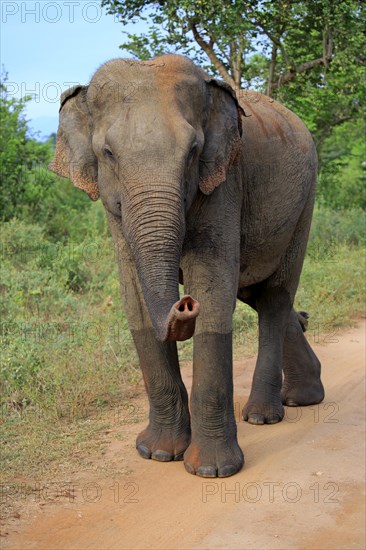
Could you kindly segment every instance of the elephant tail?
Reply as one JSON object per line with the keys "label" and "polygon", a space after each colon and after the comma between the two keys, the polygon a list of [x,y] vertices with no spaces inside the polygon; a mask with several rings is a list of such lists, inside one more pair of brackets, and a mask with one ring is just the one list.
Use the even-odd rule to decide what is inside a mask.
{"label": "elephant tail", "polygon": [[308,325],[309,314],[307,312],[303,311],[298,311],[297,314],[299,322],[304,333],[305,332],[307,331]]}

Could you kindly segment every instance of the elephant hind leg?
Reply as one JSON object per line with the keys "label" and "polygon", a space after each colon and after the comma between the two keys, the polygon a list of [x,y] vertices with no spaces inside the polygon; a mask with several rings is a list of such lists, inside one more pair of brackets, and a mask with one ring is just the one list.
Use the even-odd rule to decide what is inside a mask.
{"label": "elephant hind leg", "polygon": [[306,329],[304,312],[296,312],[292,310],[285,332],[284,338],[283,355],[283,367],[284,379],[281,392],[281,397],[282,403],[288,406],[302,406],[320,403],[324,398],[324,389],[320,378],[321,370],[321,365],[319,360],[312,349],[304,334],[304,328]]}
{"label": "elephant hind leg", "polygon": [[[284,329],[283,345],[282,366],[284,378],[282,383],[281,396],[282,405],[291,406],[305,406],[320,403],[324,398],[324,388],[320,378],[321,372],[321,365],[319,360],[312,349],[304,334],[307,328],[309,315],[302,311],[296,312],[293,308]],[[245,298],[238,296],[242,301],[257,311],[257,307],[253,294],[251,297],[245,296]],[[268,323],[274,326],[277,320],[273,316]],[[251,421],[255,424],[255,418]]]}
{"label": "elephant hind leg", "polygon": [[251,391],[248,401],[243,410],[243,419],[252,424],[273,424],[281,421],[284,415],[284,411],[280,396],[282,379],[283,343],[284,333],[292,308],[290,295],[285,289],[277,287],[262,288],[255,299],[255,307],[258,312],[259,330],[259,340],[257,361],[254,373]]}

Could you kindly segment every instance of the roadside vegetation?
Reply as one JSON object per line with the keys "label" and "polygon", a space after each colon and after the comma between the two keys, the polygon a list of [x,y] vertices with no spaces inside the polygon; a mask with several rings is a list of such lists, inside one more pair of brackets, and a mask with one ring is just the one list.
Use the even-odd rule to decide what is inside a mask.
{"label": "roadside vegetation", "polygon": [[[100,202],[93,203],[68,181],[58,178],[46,169],[54,150],[54,135],[46,142],[40,142],[30,134],[24,115],[25,100],[10,99],[6,92],[6,78],[2,78],[0,103],[1,223],[1,284],[0,288],[1,334],[1,437],[3,482],[23,477],[52,476],[55,471],[70,472],[75,465],[87,465],[90,454],[103,452],[106,434],[116,416],[120,426],[139,420],[129,409],[131,393],[141,379],[136,354],[122,309],[115,253]],[[324,118],[319,122],[315,118],[316,107],[306,115],[318,138],[321,163],[317,200],[309,245],[296,301],[296,307],[309,313],[309,340],[327,343],[341,327],[351,325],[364,311],[365,195],[366,171],[363,125],[358,108],[358,94],[344,106],[344,121],[337,120],[333,125]],[[236,359],[256,353],[257,335],[256,315],[246,306],[238,304],[234,317],[234,354]],[[191,359],[191,342],[179,344],[182,361]],[[312,79],[302,89],[304,101],[299,106],[300,115],[311,94]],[[332,83],[336,91],[346,76],[341,71],[338,83]],[[296,105],[289,88],[283,98]],[[270,88],[274,96],[278,88],[273,77]],[[347,93],[352,94],[352,85],[347,81]],[[262,59],[257,58],[258,67],[264,67]],[[289,80],[294,90],[298,80]],[[291,48],[295,49],[297,41],[294,36]],[[312,48],[316,48],[314,34]]]}

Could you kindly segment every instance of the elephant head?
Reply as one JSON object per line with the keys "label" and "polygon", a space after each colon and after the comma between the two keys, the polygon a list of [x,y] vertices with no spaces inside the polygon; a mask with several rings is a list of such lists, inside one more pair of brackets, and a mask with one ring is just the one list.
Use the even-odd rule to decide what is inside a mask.
{"label": "elephant head", "polygon": [[179,300],[178,283],[179,264],[185,232],[186,215],[197,194],[209,195],[226,180],[229,169],[234,164],[239,153],[241,126],[240,108],[235,95],[229,86],[210,77],[185,57],[174,55],[167,55],[148,62],[117,59],[108,62],[97,71],[88,86],[76,86],[65,92],[61,99],[60,117],[55,157],[49,168],[60,175],[70,178],[76,186],[85,190],[93,201],[100,197],[106,209],[118,222],[121,231],[131,250],[146,304],[157,337],[161,340],[184,340],[192,336],[200,305],[188,295]]}

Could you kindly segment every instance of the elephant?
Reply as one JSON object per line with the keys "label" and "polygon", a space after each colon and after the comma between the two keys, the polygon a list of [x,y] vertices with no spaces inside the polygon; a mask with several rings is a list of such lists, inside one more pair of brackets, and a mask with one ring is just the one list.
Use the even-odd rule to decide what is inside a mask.
{"label": "elephant", "polygon": [[[243,410],[243,419],[252,424],[275,424],[284,418],[284,406],[301,406],[319,403],[324,397],[320,363],[304,335],[306,316],[295,312],[293,305],[306,249],[314,201],[317,170],[317,153],[309,131],[296,115],[276,101],[252,90],[236,93],[224,82],[211,76],[184,55],[167,54],[148,61],[112,58],[97,70],[87,86],[77,85],[62,93],[55,153],[50,170],[69,179],[94,200],[102,200],[117,253],[124,308],[138,356],[150,407],[148,427],[137,436],[136,447],[141,457],[161,461],[184,460],[185,470],[200,477],[226,477],[237,473],[244,465],[244,455],[238,443],[233,398],[232,320],[237,298],[258,313],[258,355],[249,399]],[[190,400],[181,376],[176,342],[193,337],[193,379]],[[184,285],[184,295],[180,297],[179,284]]]}

